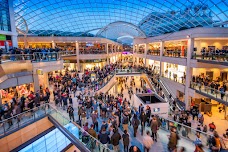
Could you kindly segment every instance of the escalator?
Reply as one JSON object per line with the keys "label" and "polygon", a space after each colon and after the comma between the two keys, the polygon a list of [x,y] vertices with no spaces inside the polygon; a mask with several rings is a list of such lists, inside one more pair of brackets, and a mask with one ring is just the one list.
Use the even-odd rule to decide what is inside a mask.
{"label": "escalator", "polygon": [[166,86],[162,78],[160,76],[158,79],[158,84],[159,82],[160,86],[162,89],[167,99],[169,99],[169,102],[171,106],[175,106],[176,105],[173,105],[174,100],[176,104],[177,109],[178,107],[178,110],[185,110],[185,106],[184,102],[180,101],[178,98],[177,99],[175,95],[167,85]]}

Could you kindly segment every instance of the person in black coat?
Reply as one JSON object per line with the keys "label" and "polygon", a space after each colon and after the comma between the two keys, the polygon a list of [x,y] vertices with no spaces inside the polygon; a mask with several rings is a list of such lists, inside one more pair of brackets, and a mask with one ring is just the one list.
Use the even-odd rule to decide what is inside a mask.
{"label": "person in black coat", "polygon": [[128,130],[124,130],[124,134],[122,136],[124,148],[124,152],[128,152],[128,149],[130,141],[129,135],[127,131]]}
{"label": "person in black coat", "polygon": [[144,111],[143,111],[140,116],[141,124],[141,133],[143,136],[143,131],[145,128],[145,124],[147,120],[147,117]]}
{"label": "person in black coat", "polygon": [[114,129],[113,131],[114,133],[111,137],[111,145],[112,143],[114,147],[114,151],[120,151],[119,142],[121,138],[121,136],[118,131],[118,129]]}

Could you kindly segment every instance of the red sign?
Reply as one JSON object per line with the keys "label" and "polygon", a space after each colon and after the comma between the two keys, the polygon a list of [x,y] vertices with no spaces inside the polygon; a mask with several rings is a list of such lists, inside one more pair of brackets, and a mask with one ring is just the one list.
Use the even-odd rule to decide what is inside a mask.
{"label": "red sign", "polygon": [[7,40],[7,41],[10,47],[11,45],[12,47],[12,41],[11,40]]}
{"label": "red sign", "polygon": [[[5,46],[5,41],[1,40],[0,41],[0,46]],[[7,40],[7,41],[10,47],[11,45],[12,47],[12,41],[11,40]]]}
{"label": "red sign", "polygon": [[0,46],[5,46],[5,41],[0,41]]}

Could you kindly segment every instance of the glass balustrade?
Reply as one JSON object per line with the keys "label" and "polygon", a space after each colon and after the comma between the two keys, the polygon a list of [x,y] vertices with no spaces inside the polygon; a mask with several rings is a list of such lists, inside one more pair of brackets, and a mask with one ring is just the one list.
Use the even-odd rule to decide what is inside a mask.
{"label": "glass balustrade", "polygon": [[[83,50],[79,51],[79,54],[107,54],[107,51],[105,50]],[[109,52],[111,53],[110,50]]]}
{"label": "glass balustrade", "polygon": [[60,56],[59,53],[55,52],[36,52],[32,54],[34,55],[33,63],[34,62],[42,62],[40,61],[44,62],[47,61],[45,62],[50,61],[55,61],[60,60]]}
{"label": "glass balustrade", "polygon": [[49,105],[49,109],[47,103],[36,108],[27,111],[18,115],[11,117],[0,122],[1,126],[0,131],[0,136],[2,137],[19,129],[22,127],[34,122],[40,118],[43,117],[50,115],[61,125],[65,127],[70,133],[85,145],[88,149],[92,151],[97,152],[104,150],[104,152],[108,152],[112,151],[106,146],[100,143],[97,139],[93,137],[85,131],[78,125],[76,123],[72,122],[59,111],[51,105]]}
{"label": "glass balustrade", "polygon": [[192,55],[192,59],[198,59],[207,60],[214,61],[227,62],[228,60],[228,53],[220,54],[215,54],[209,53],[199,54],[193,53]]}
{"label": "glass balustrade", "polygon": [[160,56],[160,50],[148,50],[147,53],[147,55],[158,56]]}
{"label": "glass balustrade", "polygon": [[84,146],[88,148],[90,150],[94,152],[99,152],[101,151],[106,152],[110,152],[113,151],[106,146],[101,143],[100,142],[100,141],[93,137],[87,132],[82,128],[80,126],[73,122],[70,122],[70,120],[64,116],[61,112],[56,109],[52,107],[51,108],[53,109],[50,114],[51,116],[63,126],[75,137],[84,144]]}
{"label": "glass balustrade", "polygon": [[30,60],[32,62],[42,62],[55,61],[60,60],[62,56],[71,55],[75,54],[74,53],[73,51],[60,51],[58,52],[35,52],[32,54],[4,54],[0,57],[1,61],[1,63],[11,62],[13,61]]}
{"label": "glass balustrade", "polygon": [[13,61],[28,60],[33,60],[33,54],[3,54],[1,57],[1,63],[9,62]]}
{"label": "glass balustrade", "polygon": [[227,102],[228,100],[228,93],[225,92],[225,91],[214,89],[216,88],[213,88],[203,85],[203,83],[199,83],[191,82],[190,87],[193,89],[197,90],[201,92],[209,95],[222,100]]}
{"label": "glass balustrade", "polygon": [[166,50],[163,54],[163,56],[169,57],[182,58],[186,58],[187,57],[187,53],[185,50],[184,52],[179,50]]}
{"label": "glass balustrade", "polygon": [[[6,119],[0,122],[0,136],[4,136],[18,129],[31,123],[40,118],[44,117],[51,109],[46,109],[47,105],[44,104],[39,107],[29,110],[27,110],[24,112],[18,115],[16,115],[12,117]],[[3,117],[7,117],[7,113],[5,113]]]}

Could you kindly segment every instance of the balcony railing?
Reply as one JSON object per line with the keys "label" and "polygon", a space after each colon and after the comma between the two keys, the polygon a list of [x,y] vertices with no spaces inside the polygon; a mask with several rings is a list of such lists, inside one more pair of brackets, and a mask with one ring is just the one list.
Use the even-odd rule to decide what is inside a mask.
{"label": "balcony railing", "polygon": [[205,53],[199,54],[193,53],[192,58],[193,59],[199,59],[213,61],[227,62],[228,60],[228,53],[219,54]]}
{"label": "balcony railing", "polygon": [[64,53],[66,56],[66,51],[65,53],[59,52],[35,52],[32,54],[3,54],[0,59],[1,59],[1,63],[5,63],[8,62],[17,61],[30,60],[32,62],[42,62],[55,61],[60,60],[62,55],[64,56]]}
{"label": "balcony railing", "polygon": [[200,83],[191,82],[190,86],[191,88],[199,91],[206,94],[215,97],[213,98],[217,98],[227,102],[228,100],[228,93],[221,89],[222,90],[219,90],[203,85],[203,83],[198,82]]}
{"label": "balcony railing", "polygon": [[138,54],[144,54],[146,52],[144,50],[140,50],[135,52]]}
{"label": "balcony railing", "polygon": [[147,53],[147,55],[160,56],[160,50],[148,50]]}
{"label": "balcony railing", "polygon": [[163,54],[163,56],[170,57],[182,58],[186,58],[187,57],[187,53],[185,50],[183,54],[182,51],[176,50],[177,51],[171,50],[166,50]]}
{"label": "balcony railing", "polygon": [[80,49],[79,54],[106,54],[108,53],[104,50],[81,50]]}

